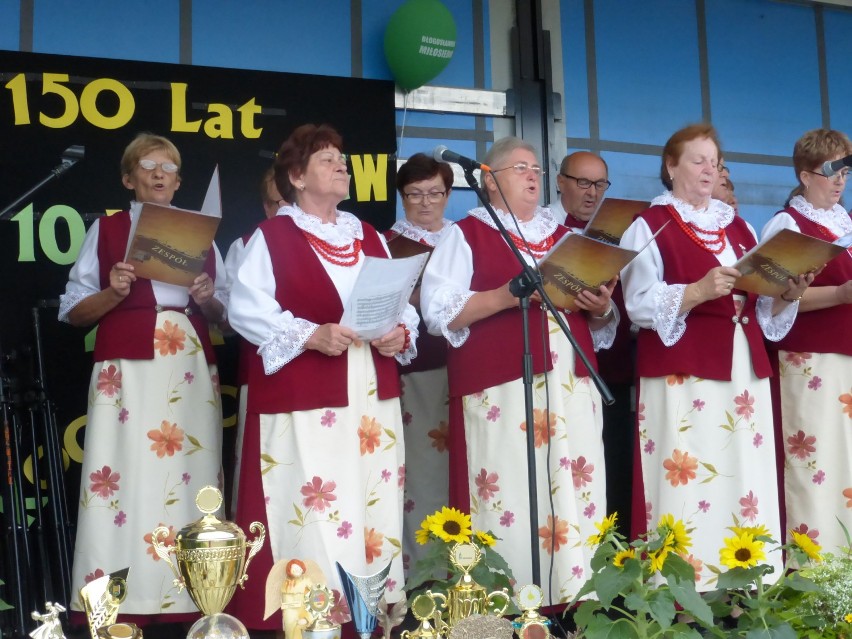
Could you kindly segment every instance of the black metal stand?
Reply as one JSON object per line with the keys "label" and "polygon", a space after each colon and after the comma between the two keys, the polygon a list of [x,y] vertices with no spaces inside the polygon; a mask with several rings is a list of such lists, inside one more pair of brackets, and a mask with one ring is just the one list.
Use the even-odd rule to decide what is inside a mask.
{"label": "black metal stand", "polygon": [[541,585],[540,558],[537,533],[538,519],[536,466],[535,457],[533,398],[533,370],[529,336],[529,322],[528,318],[529,298],[534,291],[538,292],[543,303],[555,319],[577,355],[586,367],[605,404],[609,405],[613,403],[614,399],[608,387],[592,366],[586,355],[575,339],[563,317],[544,290],[540,274],[527,263],[520,251],[515,245],[490,203],[486,200],[471,170],[465,170],[465,177],[470,187],[477,195],[503,238],[521,266],[521,273],[510,282],[510,292],[519,298],[522,315],[524,352],[523,359],[523,380],[525,409],[529,499],[530,540],[532,567],[532,576],[534,584]]}
{"label": "black metal stand", "polygon": [[85,146],[74,145],[69,147],[63,152],[60,163],[43,179],[3,209],[0,213],[0,220],[6,219],[9,213],[13,212],[17,206],[54,179],[59,177],[85,157]]}

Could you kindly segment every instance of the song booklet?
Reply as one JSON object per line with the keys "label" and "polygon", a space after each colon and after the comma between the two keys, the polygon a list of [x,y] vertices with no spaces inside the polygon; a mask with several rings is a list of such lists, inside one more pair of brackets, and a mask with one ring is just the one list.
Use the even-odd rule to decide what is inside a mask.
{"label": "song booklet", "polygon": [[367,341],[378,338],[386,334],[398,324],[415,286],[429,257],[429,251],[415,255],[391,259],[374,257],[366,257],[345,307],[340,324],[356,331],[360,339]]}
{"label": "song booklet", "polygon": [[606,198],[592,216],[582,233],[575,232],[564,235],[539,262],[544,288],[556,306],[571,311],[577,311],[576,298],[584,289],[597,294],[601,285],[607,283],[621,271],[640,251],[621,248],[618,244],[623,234],[633,221],[635,215],[649,206],[649,202]]}
{"label": "song booklet", "polygon": [[132,219],[125,261],[133,265],[137,276],[172,284],[189,287],[201,272],[212,245],[221,217],[221,203],[218,165],[214,170],[201,210],[195,211],[146,202],[142,204],[140,213]]}
{"label": "song booklet", "polygon": [[800,274],[816,271],[852,245],[852,234],[845,235],[832,243],[788,229],[783,229],[761,242],[749,251],[732,266],[743,274],[735,281],[735,288],[746,291],[772,297],[778,296],[788,289],[788,279],[796,277]]}

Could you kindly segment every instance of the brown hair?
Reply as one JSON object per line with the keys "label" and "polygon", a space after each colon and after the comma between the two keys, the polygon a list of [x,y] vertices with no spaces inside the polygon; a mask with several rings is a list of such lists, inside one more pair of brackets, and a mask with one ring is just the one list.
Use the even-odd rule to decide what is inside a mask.
{"label": "brown hair", "polygon": [[121,176],[130,175],[142,157],[154,151],[164,151],[178,167],[178,175],[181,167],[181,156],[176,146],[168,139],[162,136],[146,132],[138,134],[128,145],[125,149],[121,159]]}
{"label": "brown hair", "polygon": [[790,198],[804,193],[804,187],[800,175],[802,171],[815,170],[823,163],[838,155],[843,156],[852,154],[852,143],[846,134],[839,131],[826,129],[815,129],[807,132],[795,143],[793,153],[793,165],[798,185],[794,188],[789,197]]}
{"label": "brown hair", "polygon": [[715,128],[707,123],[697,123],[685,127],[675,132],[668,140],[663,150],[660,174],[661,181],[666,189],[671,190],[673,186],[671,178],[668,171],[667,164],[677,165],[683,153],[685,144],[693,140],[706,138],[711,140],[717,148],[717,159],[722,156],[721,145]]}
{"label": "brown hair", "polygon": [[291,183],[290,178],[306,171],[311,155],[328,147],[334,147],[342,151],[343,139],[336,130],[327,124],[318,125],[306,124],[295,129],[279,149],[274,166],[276,186],[283,199],[289,202],[295,202],[296,190],[295,186]]}
{"label": "brown hair", "polygon": [[432,178],[440,174],[447,192],[451,190],[454,180],[454,175],[451,167],[447,163],[439,162],[424,153],[415,153],[397,170],[396,187],[399,194],[403,196],[403,188],[409,184]]}

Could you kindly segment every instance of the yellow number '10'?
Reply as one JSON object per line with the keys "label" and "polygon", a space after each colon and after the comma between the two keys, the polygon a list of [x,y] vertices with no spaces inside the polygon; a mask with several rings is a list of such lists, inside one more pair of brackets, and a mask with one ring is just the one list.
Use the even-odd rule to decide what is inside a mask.
{"label": "yellow number '10'", "polygon": [[[62,104],[62,108],[58,116],[51,116],[39,111],[39,123],[50,128],[65,128],[71,126],[77,119],[81,112],[86,121],[97,127],[110,130],[120,128],[129,122],[135,111],[135,100],[130,90],[119,81],[107,78],[95,79],[84,86],[78,102],[76,94],[66,85],[70,79],[68,74],[44,73],[42,77],[42,95],[56,94]],[[18,74],[6,83],[4,87],[11,91],[16,126],[32,124],[29,109],[26,78],[25,74]],[[111,92],[118,98],[118,110],[112,115],[105,115],[98,109],[97,98],[103,92]]]}

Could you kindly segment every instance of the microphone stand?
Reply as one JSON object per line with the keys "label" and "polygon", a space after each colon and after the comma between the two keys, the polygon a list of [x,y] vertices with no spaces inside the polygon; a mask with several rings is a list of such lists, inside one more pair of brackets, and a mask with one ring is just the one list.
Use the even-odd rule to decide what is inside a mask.
{"label": "microphone stand", "polygon": [[74,145],[67,148],[62,155],[60,164],[53,168],[47,176],[3,209],[0,213],[0,220],[6,220],[9,213],[13,211],[17,206],[54,179],[59,177],[85,157],[85,146]]}
{"label": "microphone stand", "polygon": [[514,296],[519,297],[522,319],[524,352],[523,357],[523,381],[526,425],[526,440],[528,476],[529,513],[531,545],[532,577],[534,585],[541,585],[540,556],[537,534],[538,513],[534,429],[533,396],[533,369],[529,333],[529,296],[537,290],[543,303],[555,319],[577,355],[586,367],[605,404],[610,405],[614,403],[614,397],[606,384],[594,369],[586,355],[574,337],[561,314],[543,288],[541,277],[527,262],[513,241],[491,205],[484,197],[471,168],[463,167],[466,180],[481,202],[522,268],[521,273],[510,281],[510,290]]}

